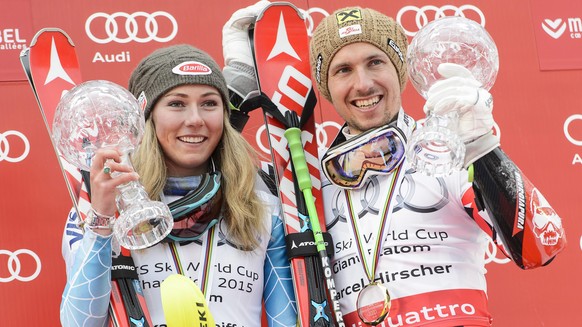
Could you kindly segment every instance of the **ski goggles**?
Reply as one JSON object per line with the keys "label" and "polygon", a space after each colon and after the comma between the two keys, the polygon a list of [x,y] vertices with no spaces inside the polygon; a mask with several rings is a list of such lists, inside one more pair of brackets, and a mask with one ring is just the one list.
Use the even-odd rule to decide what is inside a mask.
{"label": "ski goggles", "polygon": [[222,205],[221,176],[221,172],[212,172],[202,176],[199,186],[181,198],[173,202],[168,205],[174,219],[174,223],[171,233],[166,237],[170,240],[180,242],[197,240],[212,227],[217,224],[221,215]]}
{"label": "ski goggles", "polygon": [[392,125],[388,125],[379,128],[370,130],[330,148],[324,156],[322,160],[322,166],[324,174],[330,182],[339,187],[349,189],[356,189],[361,187],[369,176],[380,174],[388,174],[398,167],[403,160],[405,152],[405,138],[402,132],[398,127]]}

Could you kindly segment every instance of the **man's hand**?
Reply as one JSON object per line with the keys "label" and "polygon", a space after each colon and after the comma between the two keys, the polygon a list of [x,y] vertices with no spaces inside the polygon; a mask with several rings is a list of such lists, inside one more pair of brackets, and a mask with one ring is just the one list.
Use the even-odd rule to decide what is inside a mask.
{"label": "man's hand", "polygon": [[438,71],[445,79],[437,82],[429,89],[426,103],[424,109],[425,113],[433,112],[438,115],[444,115],[452,111],[458,111],[459,117],[458,134],[465,143],[469,142],[491,131],[494,124],[492,113],[493,107],[493,99],[490,93],[482,87],[480,83],[472,75],[470,71],[460,65],[448,63],[445,63],[438,66]]}
{"label": "man's hand", "polygon": [[480,82],[476,80],[469,70],[459,65],[450,63],[444,63],[438,66],[438,71],[446,79],[436,82],[429,90],[424,110],[426,114],[431,112],[438,115],[445,115],[452,111],[457,111],[459,115],[459,120],[457,132],[466,146],[465,167],[469,165],[493,149],[499,146],[499,137],[492,132],[494,124],[492,113],[493,107],[493,99],[490,93],[482,87]]}

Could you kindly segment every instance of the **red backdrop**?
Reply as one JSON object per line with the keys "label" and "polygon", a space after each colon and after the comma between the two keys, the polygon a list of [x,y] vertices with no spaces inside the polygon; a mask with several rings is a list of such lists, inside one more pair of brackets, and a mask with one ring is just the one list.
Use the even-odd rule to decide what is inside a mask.
{"label": "red backdrop", "polygon": [[[0,14],[0,292],[0,326],[59,326],[58,310],[65,279],[64,265],[60,252],[61,232],[71,203],[34,98],[20,66],[18,56],[22,48],[29,44],[35,32],[45,27],[63,28],[75,41],[84,79],[107,79],[125,86],[131,70],[142,57],[159,47],[179,43],[191,43],[208,51],[218,62],[222,62],[221,27],[236,9],[249,5],[255,1],[228,1],[136,0],[132,1],[94,0],[76,1],[2,0]],[[490,304],[495,326],[543,326],[548,327],[581,326],[582,319],[577,312],[581,288],[581,224],[575,222],[582,207],[576,186],[582,183],[582,71],[582,5],[579,1],[567,0],[542,1],[538,0],[488,1],[423,0],[410,7],[407,1],[360,0],[359,5],[371,7],[397,18],[411,35],[427,20],[433,20],[436,14],[463,14],[484,24],[496,42],[500,53],[500,72],[492,90],[495,100],[494,114],[501,131],[503,148],[543,193],[563,219],[569,242],[567,249],[549,267],[523,272],[494,252],[489,256],[488,273]],[[352,5],[353,1],[293,0],[294,4],[308,12],[309,30],[325,15],[340,7]],[[319,139],[321,143],[328,143],[337,130],[338,119],[330,105],[321,100],[318,122],[322,127]],[[404,108],[414,116],[421,119],[422,99],[409,84],[404,94]],[[260,133],[261,119],[257,112],[243,134],[260,149],[266,144]],[[131,36],[125,29],[125,22],[132,17],[137,21],[137,35]],[[147,35],[148,17],[153,17],[158,29],[157,35]],[[117,34],[108,33],[117,25]]]}

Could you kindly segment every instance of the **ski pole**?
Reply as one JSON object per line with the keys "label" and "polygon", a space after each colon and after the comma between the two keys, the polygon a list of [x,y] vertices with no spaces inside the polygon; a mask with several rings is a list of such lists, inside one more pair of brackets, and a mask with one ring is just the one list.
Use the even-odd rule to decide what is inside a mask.
{"label": "ski pole", "polygon": [[322,265],[323,272],[325,277],[329,296],[331,300],[337,326],[345,326],[337,297],[337,291],[336,291],[325,243],[323,237],[315,204],[312,192],[312,185],[310,175],[306,161],[301,139],[301,130],[297,127],[292,127],[287,129],[284,133],[285,138],[287,139],[296,178],[300,189],[303,193],[316,246]]}

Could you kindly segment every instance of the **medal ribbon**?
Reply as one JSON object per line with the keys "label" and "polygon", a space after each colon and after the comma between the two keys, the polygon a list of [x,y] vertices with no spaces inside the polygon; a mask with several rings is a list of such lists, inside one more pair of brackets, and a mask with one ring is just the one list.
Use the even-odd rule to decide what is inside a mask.
{"label": "medal ribbon", "polygon": [[397,189],[404,174],[400,174],[404,170],[402,162],[393,172],[387,197],[383,207],[382,218],[378,227],[378,231],[373,250],[373,262],[369,265],[364,252],[364,238],[360,236],[357,219],[358,215],[354,211],[352,204],[351,192],[349,190],[345,190],[344,192],[347,202],[349,218],[354,236],[357,241],[357,247],[359,255],[363,263],[362,265],[370,283],[374,281],[375,272],[378,264],[384,236],[384,232],[387,227],[388,216],[392,209],[393,205],[392,200],[395,194],[395,190]]}
{"label": "medal ribbon", "polygon": [[[211,288],[211,283],[210,272],[212,265],[214,251],[218,238],[215,233],[217,224],[208,229],[207,236],[205,239],[204,249],[201,253],[200,263],[203,268],[199,272],[198,285],[208,301],[210,293],[208,290]],[[173,261],[179,274],[185,275],[185,271],[180,258],[177,247],[176,242],[168,242]]]}
{"label": "medal ribbon", "polygon": [[[378,236],[374,248],[374,254],[372,266],[369,265],[364,252],[363,240],[360,236],[357,220],[357,215],[353,210],[351,195],[349,190],[344,190],[350,218],[351,227],[357,242],[359,256],[363,262],[363,267],[370,283],[374,281],[375,271],[378,264],[384,232],[387,227],[388,216],[392,210],[394,204],[392,200],[395,194],[395,191],[399,186],[404,175],[405,168],[404,168],[406,160],[403,160],[397,168],[392,172],[392,178],[388,192],[389,194],[386,199],[382,214],[382,219],[378,228]],[[402,130],[405,137],[404,143],[406,143],[412,132],[416,127],[416,123],[411,117],[404,113],[402,107],[399,111],[396,125]]]}

